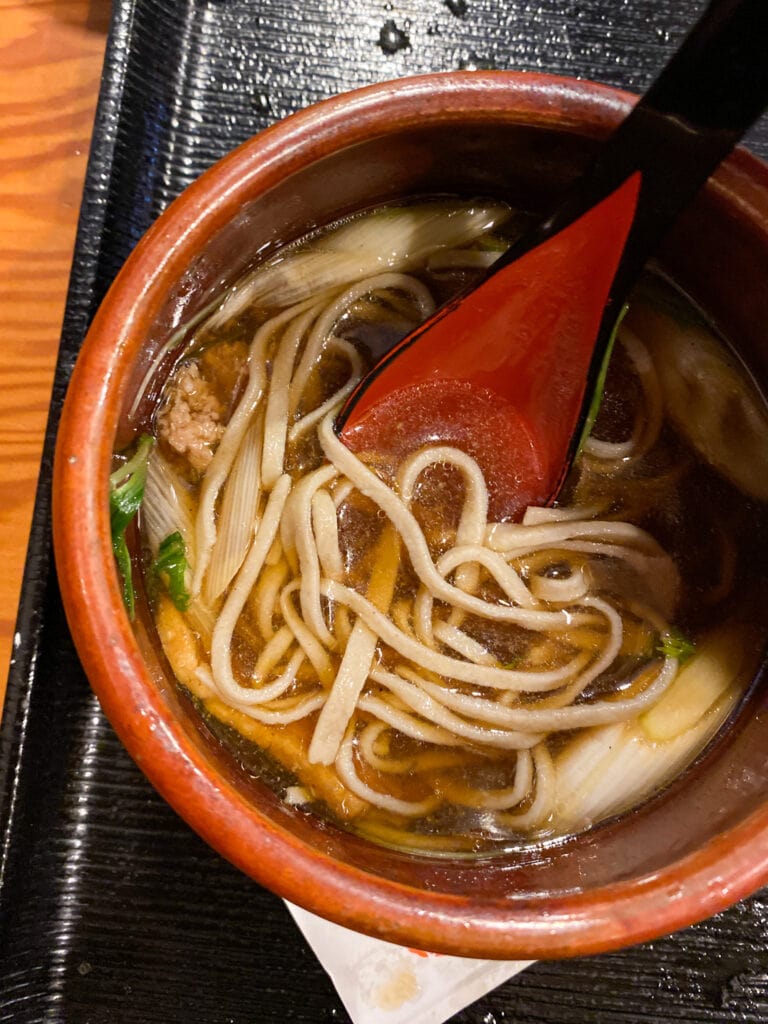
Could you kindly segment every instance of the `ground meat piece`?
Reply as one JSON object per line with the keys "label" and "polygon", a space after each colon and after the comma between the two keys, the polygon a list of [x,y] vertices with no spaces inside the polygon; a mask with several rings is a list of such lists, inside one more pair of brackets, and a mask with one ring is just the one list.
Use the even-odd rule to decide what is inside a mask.
{"label": "ground meat piece", "polygon": [[167,391],[165,401],[158,415],[157,424],[159,437],[178,453],[186,457],[191,467],[200,474],[205,470],[213,457],[214,450],[224,431],[222,420],[223,408],[210,383],[201,375],[198,363],[190,362],[182,367],[172,380]]}

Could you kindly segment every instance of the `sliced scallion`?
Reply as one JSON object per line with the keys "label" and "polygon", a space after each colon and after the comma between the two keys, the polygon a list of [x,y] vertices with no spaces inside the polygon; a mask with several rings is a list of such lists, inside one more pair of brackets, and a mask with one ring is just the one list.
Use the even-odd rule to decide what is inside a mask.
{"label": "sliced scallion", "polygon": [[186,586],[185,578],[188,567],[186,555],[186,547],[181,533],[176,531],[165,538],[159,546],[158,553],[153,565],[153,574],[164,582],[173,603],[178,610],[184,612],[189,608],[190,596]]}
{"label": "sliced scallion", "polygon": [[126,530],[138,511],[144,496],[148,461],[154,442],[152,436],[144,435],[138,441],[134,454],[111,474],[109,481],[110,523],[113,552],[122,581],[123,600],[130,618],[133,619],[135,610],[135,596],[132,578],[131,560],[126,540]]}

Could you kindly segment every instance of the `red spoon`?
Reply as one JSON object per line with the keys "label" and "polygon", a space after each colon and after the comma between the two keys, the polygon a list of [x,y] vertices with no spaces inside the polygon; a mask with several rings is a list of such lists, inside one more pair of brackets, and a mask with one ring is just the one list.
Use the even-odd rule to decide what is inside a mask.
{"label": "red spoon", "polygon": [[620,310],[640,269],[677,216],[768,103],[768,0],[714,0],[657,80],[605,145],[590,170],[573,186],[555,212],[510,248],[479,286],[451,301],[390,351],[352,393],[337,419],[336,430],[351,450],[384,452],[399,458],[429,442],[453,443],[477,459],[488,480],[492,518],[517,518],[527,505],[553,502],[575,457],[601,368]]}

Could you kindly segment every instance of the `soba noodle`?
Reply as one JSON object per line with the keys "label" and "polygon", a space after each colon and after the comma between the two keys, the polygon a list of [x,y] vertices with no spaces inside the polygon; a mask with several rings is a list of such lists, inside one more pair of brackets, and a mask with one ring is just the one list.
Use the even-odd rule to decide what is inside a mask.
{"label": "soba noodle", "polygon": [[[458,850],[581,828],[641,800],[692,759],[733,707],[750,667],[746,653],[753,639],[747,587],[736,587],[745,546],[738,530],[749,501],[702,463],[680,429],[670,427],[657,353],[642,337],[643,318],[630,315],[619,332],[618,372],[610,371],[605,413],[587,444],[564,505],[528,511],[521,523],[489,521],[487,486],[477,462],[463,451],[437,443],[414,452],[397,467],[373,453],[359,458],[337,439],[332,426],[340,405],[381,349],[428,316],[437,300],[471,280],[510,240],[509,211],[497,204],[423,203],[366,215],[285,253],[233,290],[184,343],[154,419],[158,444],[151,456],[141,523],[150,560],[168,535],[180,532],[186,550],[189,605],[181,612],[160,587],[151,598],[160,640],[179,680],[212,718],[253,743],[288,773],[281,785],[291,803],[302,802],[376,838],[413,848]],[[704,571],[679,554],[692,535],[680,522],[690,504],[690,478],[727,508],[728,528],[719,526],[731,560],[703,553],[716,568]],[[684,726],[660,742],[644,722],[665,700],[683,709]],[[709,621],[729,620],[719,641],[697,611],[708,575],[721,590]],[[697,651],[684,670],[674,628],[681,623],[696,634]],[[702,691],[690,671],[704,654],[721,669]],[[766,429],[766,411],[744,377],[743,386],[757,430]],[[642,771],[622,773],[621,751],[643,754]],[[381,226],[393,244],[381,251]]]}

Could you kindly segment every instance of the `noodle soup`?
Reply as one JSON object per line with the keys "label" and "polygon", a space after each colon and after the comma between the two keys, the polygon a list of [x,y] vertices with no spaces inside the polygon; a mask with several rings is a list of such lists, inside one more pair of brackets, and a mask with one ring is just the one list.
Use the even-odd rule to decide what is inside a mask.
{"label": "noodle soup", "polygon": [[639,288],[619,331],[600,415],[555,508],[528,508],[521,522],[496,522],[478,460],[438,438],[395,463],[375,452],[352,453],[334,436],[333,419],[351,388],[384,351],[489,265],[519,231],[522,219],[500,203],[438,201],[372,211],[291,247],[250,274],[209,309],[201,322],[175,338],[176,362],[154,410],[140,523],[149,598],[161,645],[177,679],[246,768],[272,780],[283,798],[383,843],[418,851],[481,851],[576,832],[637,805],[685,769],[726,721],[750,680],[763,639],[756,612],[763,598],[768,412],[745,372],[696,311],[659,280]]}

